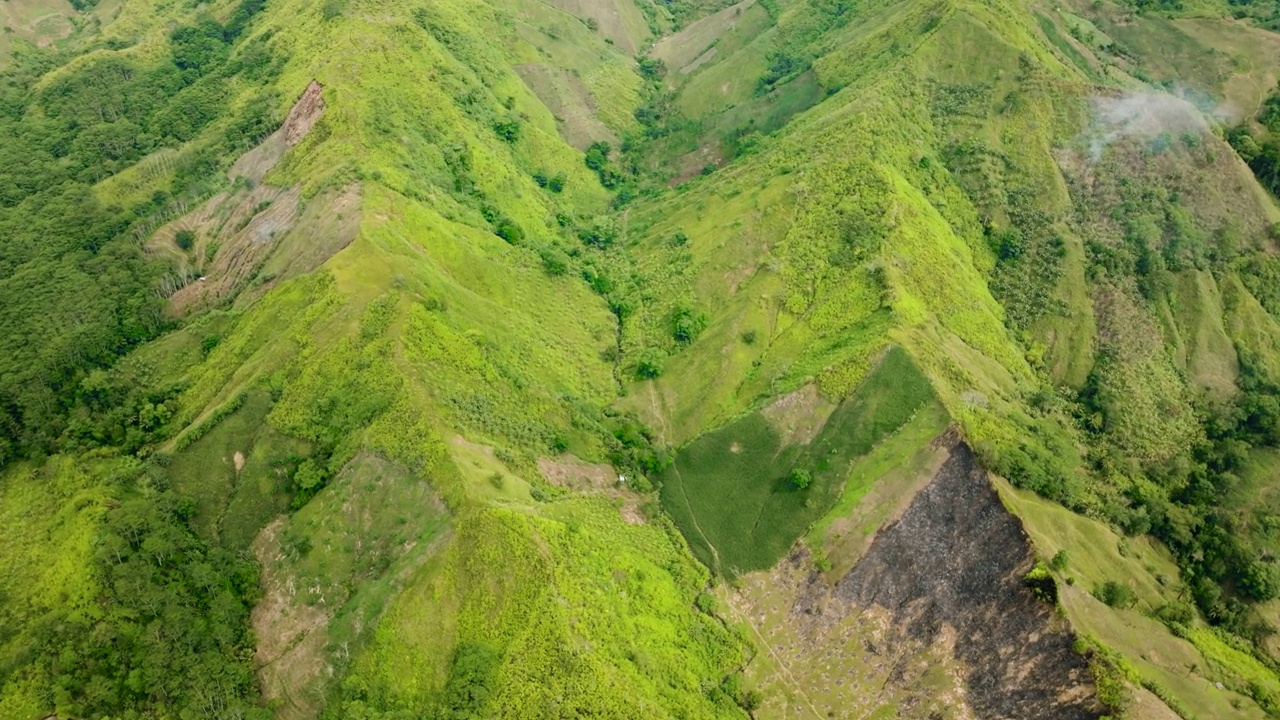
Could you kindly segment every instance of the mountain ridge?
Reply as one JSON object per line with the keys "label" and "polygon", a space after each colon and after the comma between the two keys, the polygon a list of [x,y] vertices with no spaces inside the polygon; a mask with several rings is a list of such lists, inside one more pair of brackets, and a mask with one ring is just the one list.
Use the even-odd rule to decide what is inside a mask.
{"label": "mountain ridge", "polygon": [[[1195,104],[1155,90],[1145,66],[1188,72],[1140,35],[1178,32],[1227,56],[1218,6],[1140,13],[1112,3],[1066,8],[965,2],[614,3],[594,8],[536,3],[249,0],[194,7],[129,0],[48,50],[14,54],[4,94],[12,186],[0,212],[15,241],[0,256],[6,327],[0,507],[12,514],[0,558],[14,579],[1,585],[0,713],[6,716],[481,717],[785,716],[787,688],[818,681],[808,667],[777,672],[771,643],[736,610],[783,562],[828,585],[895,530],[896,510],[923,496],[931,448],[953,422],[994,480],[1000,499],[1033,540],[1009,592],[1081,634],[1072,655],[1109,713],[1138,713],[1155,701],[1185,717],[1267,717],[1280,690],[1267,632],[1277,592],[1268,509],[1244,512],[1274,452],[1279,336],[1266,287],[1279,213],[1220,123]],[[883,717],[921,713],[919,676],[865,711]],[[33,318],[54,318],[47,361],[19,345],[40,336]],[[1004,717],[1007,711],[957,701],[947,717]],[[282,647],[302,648],[295,674],[274,670]],[[175,618],[206,618],[180,637],[159,632]],[[82,201],[100,228],[63,222]],[[1047,703],[1053,692],[1037,683],[1028,702]],[[968,659],[937,663],[964,677]],[[1148,658],[1134,627],[1161,649]]]}

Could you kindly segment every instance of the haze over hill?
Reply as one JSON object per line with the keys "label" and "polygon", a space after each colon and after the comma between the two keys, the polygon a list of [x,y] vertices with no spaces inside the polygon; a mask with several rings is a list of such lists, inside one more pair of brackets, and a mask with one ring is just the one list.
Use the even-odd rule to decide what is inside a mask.
{"label": "haze over hill", "polygon": [[218,0],[211,2],[10,0],[0,4],[0,598],[0,718],[1070,718],[1262,718],[1280,715],[1280,205],[1280,6],[1269,0],[1034,2],[950,0],[602,0]]}

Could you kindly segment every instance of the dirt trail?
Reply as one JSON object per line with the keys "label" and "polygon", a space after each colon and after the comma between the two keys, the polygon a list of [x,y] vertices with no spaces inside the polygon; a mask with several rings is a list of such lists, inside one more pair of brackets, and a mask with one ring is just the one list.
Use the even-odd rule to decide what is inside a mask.
{"label": "dirt trail", "polygon": [[784,680],[789,686],[803,701],[814,717],[820,720],[826,717],[814,704],[790,670],[788,663],[780,656],[751,620],[749,614],[740,609],[734,602],[733,597],[730,596],[729,603],[734,612],[741,617],[751,630],[754,637],[759,644],[770,655],[774,662],[784,675]]}
{"label": "dirt trail", "polygon": [[715,546],[698,523],[696,514],[691,507],[685,488],[684,480],[680,474],[677,465],[672,464],[671,468],[679,482],[680,492],[695,528],[706,544],[710,551],[713,557],[713,571],[719,574],[723,574],[721,559]]}

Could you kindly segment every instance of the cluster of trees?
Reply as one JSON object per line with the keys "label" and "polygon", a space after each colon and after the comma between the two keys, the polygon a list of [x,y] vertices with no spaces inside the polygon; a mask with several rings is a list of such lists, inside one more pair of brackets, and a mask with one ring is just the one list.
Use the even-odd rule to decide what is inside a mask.
{"label": "cluster of trees", "polygon": [[809,64],[804,58],[798,57],[782,52],[773,52],[769,57],[769,65],[764,74],[758,78],[755,93],[759,95],[764,95],[792,78],[808,69]]}
{"label": "cluster of trees", "polygon": [[1256,120],[1268,131],[1262,138],[1256,138],[1246,125],[1240,125],[1227,132],[1227,140],[1241,157],[1249,166],[1261,183],[1274,194],[1280,195],[1280,87],[1260,107]]}
{"label": "cluster of trees", "polygon": [[603,429],[609,433],[604,437],[610,463],[629,477],[630,487],[646,492],[651,489],[649,478],[655,477],[668,467],[673,459],[669,452],[659,443],[651,431],[632,415],[619,413],[607,408],[602,423]]}
{"label": "cluster of trees", "polygon": [[120,487],[120,498],[106,512],[92,558],[98,582],[97,612],[74,617],[48,617],[36,629],[38,653],[48,661],[34,663],[48,674],[52,706],[63,717],[213,717],[270,718],[270,711],[255,706],[256,684],[252,662],[253,646],[247,617],[258,592],[257,569],[252,560],[208,544],[199,538],[188,523],[196,507],[193,501],[176,496],[168,487],[163,468],[154,463],[140,468]]}
{"label": "cluster of trees", "polygon": [[1259,142],[1245,127],[1237,127],[1228,133],[1228,139],[1232,146],[1251,169],[1261,184],[1274,194],[1280,195],[1280,135],[1272,133]]}
{"label": "cluster of trees", "polygon": [[596,172],[603,187],[611,190],[619,188],[625,181],[626,177],[610,159],[611,147],[608,142],[598,141],[591,144],[586,151],[584,161],[588,168]]}
{"label": "cluster of trees", "polygon": [[[130,348],[155,337],[167,328],[156,284],[164,269],[140,252],[138,230],[180,199],[198,195],[220,181],[219,168],[277,126],[278,98],[263,92],[233,119],[226,119],[232,81],[265,87],[281,67],[264,38],[242,39],[265,0],[242,0],[225,23],[206,19],[171,31],[167,54],[158,58],[129,57],[107,52],[45,83],[44,76],[71,58],[60,50],[32,51],[0,75],[0,283],[0,466],[13,459],[108,446],[130,454],[167,435],[181,385],[154,387],[148,378],[105,369]],[[49,704],[63,717],[270,717],[258,706],[248,614],[259,588],[253,560],[208,543],[190,525],[196,504],[170,490],[162,456],[101,479],[115,497],[104,512],[92,559],[97,595],[91,612],[54,611],[29,628],[35,642],[18,667],[0,667],[0,676],[22,667],[45,676]],[[164,147],[176,150],[153,162],[152,175],[169,181],[149,197],[106,205],[95,196],[92,185]]]}
{"label": "cluster of trees", "polygon": [[0,465],[15,457],[47,453],[94,435],[71,424],[81,387],[91,373],[164,329],[163,304],[153,289],[163,269],[142,256],[131,228],[170,207],[173,199],[216,181],[218,166],[274,128],[277,99],[266,93],[256,98],[217,136],[189,145],[155,169],[172,177],[169,187],[128,207],[102,204],[90,186],[159,149],[190,142],[227,112],[228,82],[232,75],[264,84],[281,66],[262,37],[242,44],[236,53],[233,48],[264,0],[243,0],[225,25],[209,19],[171,31],[169,56],[152,63],[108,53],[41,86],[40,77],[69,58],[51,50],[24,57],[0,78],[0,236],[6,239],[0,247]]}
{"label": "cluster of trees", "polygon": [[1224,507],[1254,447],[1280,447],[1280,387],[1270,384],[1243,355],[1240,382],[1242,393],[1237,402],[1208,414],[1205,425],[1207,439],[1177,466],[1153,473],[1154,478],[1171,490],[1168,501],[1156,497],[1143,503],[1154,533],[1174,551],[1186,573],[1196,603],[1207,618],[1241,634],[1254,634],[1258,628],[1248,626],[1250,616],[1243,601],[1263,602],[1280,597],[1280,567],[1265,558],[1261,549],[1252,546],[1237,518]]}
{"label": "cluster of trees", "polygon": [[[1142,468],[1130,467],[1135,477],[1124,492],[1123,504],[1109,504],[1103,509],[1110,520],[1129,535],[1153,534],[1172,550],[1187,581],[1193,601],[1208,620],[1241,635],[1257,637],[1265,628],[1249,610],[1249,602],[1263,602],[1280,597],[1280,569],[1261,548],[1253,546],[1239,519],[1227,506],[1254,447],[1280,447],[1280,388],[1272,384],[1242,355],[1240,396],[1229,405],[1201,409],[1205,439],[1185,453],[1158,464]],[[1084,419],[1106,413],[1086,387],[1078,410]],[[1099,597],[1110,604],[1125,604],[1124,591],[1108,585],[1098,589]],[[1098,462],[1111,462],[1103,451]],[[1082,419],[1082,426],[1089,431],[1092,426]]]}

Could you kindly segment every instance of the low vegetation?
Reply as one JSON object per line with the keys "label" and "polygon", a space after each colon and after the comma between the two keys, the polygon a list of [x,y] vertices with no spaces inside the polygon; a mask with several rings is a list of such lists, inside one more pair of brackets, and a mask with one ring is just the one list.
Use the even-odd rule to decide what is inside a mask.
{"label": "low vegetation", "polygon": [[[758,580],[803,540],[822,576],[843,574],[901,505],[947,424],[973,447],[1045,559],[1022,576],[1025,588],[1077,626],[1101,701],[1121,712],[1141,685],[1183,717],[1280,713],[1275,601],[1280,600],[1280,510],[1271,499],[1280,441],[1280,267],[1273,258],[1280,214],[1280,65],[1255,48],[1277,24],[1268,3],[1108,2],[1029,8],[1007,3],[619,1],[592,5],[394,0],[376,10],[347,1],[241,0],[112,8],[73,2],[73,33],[45,46],[6,36],[0,91],[0,614],[0,717],[629,717],[641,714],[737,718],[779,704],[750,681],[769,654],[726,625],[716,582]],[[319,257],[250,260],[214,229],[233,220],[203,201],[264,185],[314,206],[350,190],[351,240]],[[216,263],[244,264],[245,283],[191,315],[167,296]],[[313,80],[326,107],[308,134],[274,133]],[[1258,108],[1227,129],[1203,109],[1253,94]],[[302,679],[255,667],[254,651],[286,647]],[[269,156],[281,158],[264,176],[229,178]],[[271,244],[272,195],[253,210]],[[1159,657],[1138,647],[1135,626],[1159,643]]]}
{"label": "low vegetation", "polygon": [[901,348],[890,349],[858,390],[834,410],[816,436],[807,443],[789,443],[759,410],[698,438],[677,453],[671,466],[661,476],[662,504],[687,537],[696,555],[710,567],[730,577],[772,566],[840,497],[854,462],[903,425],[934,396],[927,382]]}

